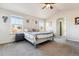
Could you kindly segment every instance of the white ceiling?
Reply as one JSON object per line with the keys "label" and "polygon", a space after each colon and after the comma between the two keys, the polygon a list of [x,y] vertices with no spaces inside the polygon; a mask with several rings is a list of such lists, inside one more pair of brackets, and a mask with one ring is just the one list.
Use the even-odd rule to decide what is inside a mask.
{"label": "white ceiling", "polygon": [[48,9],[44,9],[44,11],[41,7],[41,4],[39,3],[0,3],[0,8],[6,9],[9,10],[16,12],[17,12],[30,15],[37,17],[43,18],[47,18],[51,15],[57,12],[69,10],[76,8],[79,8],[79,4],[77,3],[57,3],[53,5],[54,7],[54,9],[52,10]]}

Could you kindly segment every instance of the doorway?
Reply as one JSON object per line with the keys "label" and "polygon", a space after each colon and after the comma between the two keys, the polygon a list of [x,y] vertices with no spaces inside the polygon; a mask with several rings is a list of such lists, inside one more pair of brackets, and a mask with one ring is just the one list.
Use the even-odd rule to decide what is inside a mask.
{"label": "doorway", "polygon": [[56,30],[57,36],[63,36],[64,32],[63,33],[64,29],[64,22],[63,18],[59,18],[56,22],[56,28],[57,26]]}
{"label": "doorway", "polygon": [[56,34],[55,41],[58,42],[62,43],[66,42],[66,19],[64,18],[58,18],[56,21]]}
{"label": "doorway", "polygon": [[62,22],[60,22],[59,26],[60,24],[60,36],[62,36]]}

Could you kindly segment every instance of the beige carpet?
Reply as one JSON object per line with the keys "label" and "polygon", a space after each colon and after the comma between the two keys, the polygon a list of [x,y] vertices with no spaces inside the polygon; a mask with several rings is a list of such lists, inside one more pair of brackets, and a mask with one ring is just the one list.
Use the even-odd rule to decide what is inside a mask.
{"label": "beige carpet", "polygon": [[1,45],[0,46],[0,56],[68,56],[75,55],[73,56],[78,55],[79,55],[79,51],[78,53],[79,49],[78,47],[71,46],[73,45],[59,43],[53,42],[47,42],[43,44],[38,45],[38,48],[34,48],[34,46],[29,43],[25,41],[21,41],[23,42],[12,43]]}

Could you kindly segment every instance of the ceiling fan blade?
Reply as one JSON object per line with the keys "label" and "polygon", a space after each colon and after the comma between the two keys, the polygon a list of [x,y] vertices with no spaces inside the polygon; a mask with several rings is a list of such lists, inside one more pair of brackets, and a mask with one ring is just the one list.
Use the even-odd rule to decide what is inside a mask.
{"label": "ceiling fan blade", "polygon": [[55,3],[43,3],[46,5],[41,9],[45,9],[46,7],[52,9],[53,9],[53,4],[57,4]]}
{"label": "ceiling fan blade", "polygon": [[50,3],[53,4],[57,4],[55,3]]}
{"label": "ceiling fan blade", "polygon": [[57,4],[55,3],[44,3],[47,4]]}
{"label": "ceiling fan blade", "polygon": [[46,7],[45,5],[42,9],[46,8]]}
{"label": "ceiling fan blade", "polygon": [[53,6],[50,6],[50,9],[53,9]]}

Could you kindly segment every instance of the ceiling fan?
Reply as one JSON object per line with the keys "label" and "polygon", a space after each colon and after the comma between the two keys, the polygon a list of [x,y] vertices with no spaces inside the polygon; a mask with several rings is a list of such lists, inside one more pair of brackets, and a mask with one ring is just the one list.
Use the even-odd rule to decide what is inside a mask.
{"label": "ceiling fan", "polygon": [[56,4],[54,3],[44,3],[44,7],[43,5],[42,9],[48,8],[53,9],[53,4]]}

